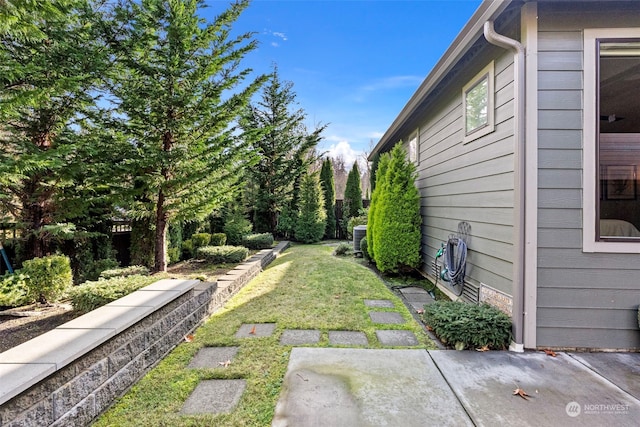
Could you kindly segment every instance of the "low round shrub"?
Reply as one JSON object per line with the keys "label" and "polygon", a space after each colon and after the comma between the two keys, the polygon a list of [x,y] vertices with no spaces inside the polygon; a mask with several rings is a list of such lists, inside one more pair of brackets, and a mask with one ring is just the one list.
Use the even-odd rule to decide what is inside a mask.
{"label": "low round shrub", "polygon": [[274,240],[272,233],[262,233],[260,234],[252,234],[245,236],[242,240],[242,245],[250,249],[257,250],[265,249],[269,249],[273,246]]}
{"label": "low round shrub", "polygon": [[189,259],[193,257],[194,255],[194,247],[193,242],[191,239],[187,239],[182,242],[182,259]]}
{"label": "low round shrub", "polygon": [[125,277],[135,275],[149,275],[149,270],[147,267],[138,265],[128,266],[130,267],[117,268],[103,271],[100,275],[100,278],[104,279],[108,279],[116,277]]}
{"label": "low round shrub", "polygon": [[435,335],[445,344],[453,346],[457,349],[486,347],[501,350],[507,348],[511,337],[511,318],[496,308],[487,304],[478,305],[456,301],[437,301],[425,307],[423,317],[426,324],[431,327]]}
{"label": "low round shrub", "polygon": [[223,246],[227,243],[227,238],[226,234],[222,233],[212,233],[211,236],[210,240],[209,245],[214,246]]}
{"label": "low round shrub", "polygon": [[127,295],[158,280],[158,277],[135,275],[124,277],[114,277],[110,279],[90,282],[86,282],[69,290],[68,295],[75,310],[85,313],[93,310]]}
{"label": "low round shrub", "polygon": [[23,262],[23,267],[21,271],[27,278],[26,282],[28,289],[30,298],[44,303],[57,301],[73,283],[72,271],[70,264],[70,259],[66,256],[56,255],[36,258]]}
{"label": "low round shrub", "polygon": [[239,263],[245,260],[249,256],[249,251],[246,247],[240,246],[206,246],[197,249],[197,258],[202,259],[210,263],[220,264],[221,263]]}
{"label": "low round shrub", "polygon": [[27,277],[23,274],[17,271],[13,274],[6,274],[0,278],[0,306],[5,307],[17,307],[29,304],[35,301],[33,299],[29,294],[29,290],[26,283]]}
{"label": "low round shrub", "polygon": [[210,244],[211,240],[211,234],[207,233],[197,233],[193,235],[192,234],[191,239],[193,243],[193,247],[196,249],[200,247],[207,246]]}
{"label": "low round shrub", "polygon": [[349,255],[351,254],[353,250],[352,245],[348,243],[342,242],[334,249],[333,254],[333,255],[338,256],[344,256]]}

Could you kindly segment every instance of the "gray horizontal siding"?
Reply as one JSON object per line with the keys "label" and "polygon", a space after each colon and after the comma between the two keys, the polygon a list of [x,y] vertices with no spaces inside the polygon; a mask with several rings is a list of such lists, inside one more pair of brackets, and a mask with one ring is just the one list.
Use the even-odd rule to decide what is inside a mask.
{"label": "gray horizontal siding", "polygon": [[640,302],[640,256],[631,254],[582,253],[582,169],[583,85],[591,82],[583,82],[583,28],[638,25],[640,13],[633,19],[609,12],[603,4],[584,4],[573,1],[572,5],[539,3],[538,70],[538,169],[538,244],[537,343],[538,347],[640,348],[640,334],[637,330],[637,307]]}

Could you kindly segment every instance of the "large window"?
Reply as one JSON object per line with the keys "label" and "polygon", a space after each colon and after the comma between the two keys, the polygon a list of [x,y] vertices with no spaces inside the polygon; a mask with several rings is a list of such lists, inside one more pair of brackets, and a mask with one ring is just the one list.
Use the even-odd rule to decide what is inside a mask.
{"label": "large window", "polygon": [[584,183],[585,187],[584,226],[584,246],[586,251],[627,252],[640,252],[640,199],[638,177],[640,170],[640,35],[639,31],[616,29],[612,30],[585,30],[585,148]]}
{"label": "large window", "polygon": [[463,89],[463,94],[464,142],[468,142],[494,131],[494,94],[493,90],[494,82],[494,64],[492,62],[470,81]]}

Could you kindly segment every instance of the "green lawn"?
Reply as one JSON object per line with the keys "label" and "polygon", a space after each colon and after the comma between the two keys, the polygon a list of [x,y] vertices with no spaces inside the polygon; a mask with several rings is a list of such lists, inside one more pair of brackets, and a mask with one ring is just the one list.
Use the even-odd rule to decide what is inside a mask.
{"label": "green lawn", "polygon": [[[351,257],[337,257],[332,255],[332,247],[321,245],[296,245],[284,253],[263,272],[246,286],[196,332],[192,342],[185,342],[180,345],[97,421],[96,426],[214,426],[270,426],[271,422],[292,347],[279,345],[279,337],[284,329],[318,329],[322,331],[319,347],[329,347],[327,334],[328,330],[352,330],[366,332],[371,348],[380,348],[375,335],[376,328],[369,318],[363,299],[388,299],[393,301],[396,309],[386,309],[400,312],[408,321],[402,325],[378,325],[378,329],[408,329],[415,333],[423,348],[436,348],[402,303],[373,272],[358,263]],[[184,402],[199,382],[205,379],[246,379],[247,387],[234,413],[215,416],[182,416],[178,414]],[[197,350],[205,346],[240,346],[239,351],[231,365],[214,369],[185,369]],[[276,330],[272,337],[238,339],[233,336],[242,324],[267,323],[276,322]]]}

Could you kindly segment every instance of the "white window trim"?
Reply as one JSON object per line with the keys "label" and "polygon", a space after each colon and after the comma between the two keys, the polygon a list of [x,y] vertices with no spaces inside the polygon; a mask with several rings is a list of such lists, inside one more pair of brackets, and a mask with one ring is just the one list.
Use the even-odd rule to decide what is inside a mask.
{"label": "white window trim", "polygon": [[635,38],[640,38],[640,28],[600,28],[600,29],[584,29],[584,60],[583,64],[584,72],[583,145],[583,252],[592,253],[596,252],[611,253],[640,253],[640,243],[632,242],[618,242],[596,241],[597,199],[596,165],[597,159],[597,127],[594,121],[597,113],[597,72],[599,59],[597,55],[596,43],[598,39]]}
{"label": "white window trim", "polygon": [[[493,132],[495,128],[494,116],[495,112],[495,94],[494,90],[495,82],[495,70],[494,61],[491,61],[488,65],[470,80],[462,89],[462,106],[463,128],[462,128],[464,137],[463,142],[465,144]],[[467,134],[466,129],[466,94],[469,89],[475,86],[487,77],[488,82],[488,88],[487,125],[471,132],[472,133]]]}

